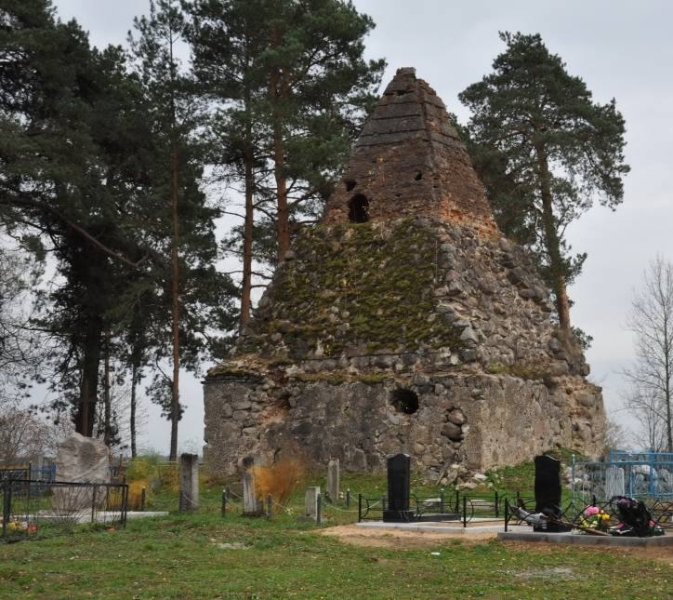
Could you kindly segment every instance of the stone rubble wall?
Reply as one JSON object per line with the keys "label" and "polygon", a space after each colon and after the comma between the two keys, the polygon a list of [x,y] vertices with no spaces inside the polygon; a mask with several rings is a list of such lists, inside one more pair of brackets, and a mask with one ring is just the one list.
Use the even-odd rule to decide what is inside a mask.
{"label": "stone rubble wall", "polygon": [[[562,447],[596,457],[603,449],[605,417],[600,389],[584,379],[590,370],[576,344],[561,340],[551,319],[552,305],[529,255],[503,238],[484,238],[472,229],[425,217],[357,226],[320,226],[307,232],[262,299],[249,329],[231,359],[210,370],[205,386],[206,440],[204,455],[214,473],[233,473],[243,457],[252,454],[270,463],[284,454],[299,454],[322,466],[337,457],[346,470],[383,470],[387,455],[403,451],[413,456],[414,465],[430,479],[450,483],[467,470],[481,470],[525,461],[546,450]],[[403,413],[393,402],[395,390],[406,390],[418,396],[419,410],[412,414]],[[326,247],[340,250],[336,256],[326,261]],[[362,289],[373,276],[379,277],[371,290]],[[395,285],[384,290],[386,280]]]}
{"label": "stone rubble wall", "polygon": [[[390,288],[367,291],[367,304],[340,295],[337,286],[372,267],[366,261],[370,252],[365,245],[360,252],[351,230],[321,226],[307,233],[301,251],[286,264],[260,302],[253,322],[237,353],[255,352],[269,360],[290,358],[304,372],[320,372],[347,368],[402,371],[412,369],[431,372],[468,364],[483,372],[507,373],[531,379],[569,374],[586,376],[590,371],[579,348],[560,341],[550,316],[554,307],[528,253],[503,238],[484,240],[468,228],[451,225],[435,219],[420,218],[413,220],[400,220],[384,224],[358,225],[359,235],[375,230],[385,237],[384,253],[403,263],[418,260],[411,273],[429,265],[429,278],[395,282],[408,276],[395,272],[392,265],[374,265],[382,280],[390,282]],[[403,294],[408,297],[417,294],[408,309],[409,322],[396,322],[397,315],[386,312],[398,308],[394,298],[396,287],[409,283]],[[375,335],[377,329],[394,335],[395,343],[371,350],[374,339],[358,339],[364,335]],[[346,257],[341,264],[324,262],[323,247],[339,246]],[[419,329],[419,322],[427,328],[422,339],[406,339],[398,329]],[[333,289],[323,300],[325,282],[317,278],[330,270]],[[361,335],[354,327],[361,321],[372,327]],[[401,254],[408,245],[410,238],[414,240],[413,256]],[[427,302],[426,313],[412,313],[422,302]],[[333,344],[340,348],[337,356],[326,351]],[[347,243],[352,243],[356,249],[349,256]]]}
{"label": "stone rubble wall", "polygon": [[[326,465],[330,459],[338,458],[344,469],[359,471],[382,471],[388,455],[406,452],[413,458],[413,466],[431,479],[445,484],[452,483],[464,472],[519,463],[550,449],[569,448],[585,454],[596,455],[602,451],[604,414],[600,389],[573,375],[556,378],[552,385],[510,376],[457,373],[440,375],[419,374],[386,378],[376,383],[353,380],[339,382],[334,375],[309,381],[299,379],[277,382],[271,377],[260,379],[233,375],[211,380],[205,385],[206,433],[205,459],[211,471],[223,474],[233,474],[246,456],[253,455],[270,464],[285,455],[299,455],[318,465]],[[403,413],[393,401],[395,390],[411,391],[418,396],[419,408],[412,414]]]}

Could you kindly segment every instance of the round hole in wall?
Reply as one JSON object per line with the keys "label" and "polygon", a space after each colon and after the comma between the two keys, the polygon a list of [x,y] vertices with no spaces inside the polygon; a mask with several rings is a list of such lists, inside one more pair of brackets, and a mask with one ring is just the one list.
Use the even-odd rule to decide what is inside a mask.
{"label": "round hole in wall", "polygon": [[413,414],[417,412],[419,407],[419,402],[418,395],[411,390],[399,388],[392,392],[390,402],[397,412],[400,412],[406,414]]}

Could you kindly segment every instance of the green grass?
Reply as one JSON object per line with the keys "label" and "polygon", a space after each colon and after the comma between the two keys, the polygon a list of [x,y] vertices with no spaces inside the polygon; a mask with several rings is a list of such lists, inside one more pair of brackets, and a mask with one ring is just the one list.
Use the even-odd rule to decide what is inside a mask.
{"label": "green grass", "polygon": [[315,526],[297,523],[295,517],[281,516],[271,521],[231,516],[224,519],[211,512],[132,522],[123,530],[79,534],[37,542],[0,545],[0,598],[49,598],[444,598],[448,597],[531,598],[582,598],[586,597],[669,598],[667,582],[673,575],[671,566],[592,550],[558,547],[551,552],[535,546],[513,549],[494,541],[475,545],[446,540],[422,549],[405,550],[402,543],[396,549],[358,548],[318,534]]}
{"label": "green grass", "polygon": [[[673,566],[639,560],[636,554],[603,552],[592,549],[556,547],[551,550],[536,545],[509,547],[497,541],[469,544],[454,540],[439,541],[420,549],[406,549],[403,541],[391,549],[352,546],[320,534],[318,526],[297,520],[301,509],[288,513],[278,510],[273,519],[241,517],[239,506],[233,503],[226,519],[220,516],[221,485],[202,488],[200,510],[191,514],[173,513],[167,518],[130,521],[125,529],[73,533],[55,538],[0,545],[0,598],[261,598],[552,598],[671,598],[667,582],[673,578]],[[375,497],[385,491],[385,479],[350,475],[342,479],[342,489],[349,487]],[[324,513],[329,522],[322,527],[356,520],[356,514],[327,507]],[[166,508],[176,509],[176,496],[159,493],[154,497]]]}

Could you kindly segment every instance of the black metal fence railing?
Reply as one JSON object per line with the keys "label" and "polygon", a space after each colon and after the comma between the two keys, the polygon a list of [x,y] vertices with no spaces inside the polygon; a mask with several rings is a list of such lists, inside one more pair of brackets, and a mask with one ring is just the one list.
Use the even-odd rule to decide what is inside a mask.
{"label": "black metal fence railing", "polygon": [[[427,498],[421,498],[413,494],[410,497],[408,516],[409,522],[438,521],[460,521],[466,528],[468,523],[476,519],[490,520],[503,518],[504,497],[497,492],[490,496],[478,495],[470,495],[458,492],[447,494],[441,492],[438,496]],[[388,501],[386,495],[376,498],[368,498],[360,494],[358,498],[358,521],[383,520],[383,515],[387,508]]]}
{"label": "black metal fence railing", "polygon": [[20,468],[0,468],[0,482],[12,479],[20,479],[25,480],[30,479],[30,467],[22,467]]}
{"label": "black metal fence railing", "polygon": [[56,469],[55,464],[43,465],[36,465],[28,462],[28,465],[12,467],[0,467],[0,481],[4,481],[10,479],[15,479],[55,481]]}
{"label": "black metal fence railing", "polygon": [[46,537],[71,532],[79,528],[125,526],[127,518],[128,504],[128,484],[106,484],[49,482],[21,479],[6,479],[0,483],[0,505],[2,509],[2,519],[0,531],[0,539],[14,540],[32,537]]}
{"label": "black metal fence railing", "polygon": [[[623,524],[624,514],[620,510],[619,499],[623,498],[633,503],[638,502],[630,498],[619,496],[606,500],[598,500],[595,496],[587,503],[577,502],[575,498],[561,507],[559,514],[554,518],[557,522],[567,525],[572,529],[597,534],[613,532],[615,528]],[[649,526],[652,531],[658,528],[667,533],[673,533],[673,501],[668,499],[654,498],[646,498],[643,502],[644,507],[649,515]],[[526,513],[531,514],[535,505],[535,498],[523,498],[518,493],[514,499],[506,498],[504,502],[505,532],[512,525],[535,525],[535,515],[525,519]]]}

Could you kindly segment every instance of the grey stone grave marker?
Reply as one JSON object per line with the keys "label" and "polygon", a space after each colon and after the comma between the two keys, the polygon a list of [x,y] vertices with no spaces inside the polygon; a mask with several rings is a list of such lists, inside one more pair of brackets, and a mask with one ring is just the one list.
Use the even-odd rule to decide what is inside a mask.
{"label": "grey stone grave marker", "polygon": [[[63,482],[76,482],[100,484],[107,484],[110,480],[109,450],[102,440],[86,437],[73,432],[59,447],[56,459],[56,480]],[[72,512],[92,507],[101,508],[105,506],[107,495],[104,490],[100,493],[92,487],[79,488],[63,486],[55,488],[52,499],[52,508],[59,512]]]}
{"label": "grey stone grave marker", "polygon": [[309,520],[317,521],[318,515],[318,498],[320,494],[320,486],[310,487],[306,488],[305,501],[305,515]]}
{"label": "grey stone grave marker", "polygon": [[242,477],[243,491],[243,510],[242,514],[248,516],[260,516],[263,512],[263,508],[262,503],[258,500],[256,490],[254,467],[254,457],[248,455],[243,461],[244,472]]}
{"label": "grey stone grave marker", "polygon": [[196,510],[199,506],[198,455],[185,453],[181,455],[180,464],[180,484],[179,507],[179,511]]}
{"label": "grey stone grave marker", "polygon": [[335,503],[339,500],[340,486],[340,466],[339,459],[331,459],[328,464],[327,487],[327,491],[331,502]]}
{"label": "grey stone grave marker", "polygon": [[625,474],[623,468],[615,467],[609,467],[606,471],[606,476],[605,499],[608,500],[615,496],[625,496]]}

